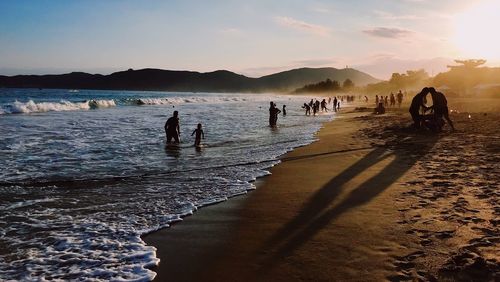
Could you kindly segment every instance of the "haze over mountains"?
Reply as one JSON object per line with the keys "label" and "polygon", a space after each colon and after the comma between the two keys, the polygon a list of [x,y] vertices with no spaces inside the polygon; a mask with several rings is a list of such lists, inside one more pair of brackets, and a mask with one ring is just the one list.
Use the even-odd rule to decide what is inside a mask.
{"label": "haze over mountains", "polygon": [[368,74],[351,68],[340,69],[332,68],[300,68],[255,78],[249,77],[224,70],[204,73],[189,71],[177,71],[157,69],[151,69],[131,70],[116,72],[109,75],[91,74],[79,72],[57,75],[32,75],[0,76],[0,87],[17,88],[45,88],[68,89],[91,89],[114,90],[147,90],[193,92],[290,92],[307,84],[316,83],[327,79],[336,80],[341,83],[346,79],[352,80],[357,87],[381,81]]}

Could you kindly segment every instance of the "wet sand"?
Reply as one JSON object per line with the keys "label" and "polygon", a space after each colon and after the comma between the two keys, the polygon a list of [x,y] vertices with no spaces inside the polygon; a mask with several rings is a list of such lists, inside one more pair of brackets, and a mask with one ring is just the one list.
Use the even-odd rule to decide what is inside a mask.
{"label": "wet sand", "polygon": [[458,132],[434,134],[409,130],[410,119],[403,110],[389,110],[386,115],[374,116],[367,112],[342,113],[336,120],[326,124],[318,134],[319,141],[284,155],[282,163],[271,169],[272,175],[263,179],[255,192],[201,210],[181,223],[147,236],[143,240],[158,248],[157,255],[161,260],[156,281],[192,281],[198,279],[213,281],[283,281],[312,280],[316,281],[375,280],[459,280],[492,281],[500,277],[499,187],[500,135],[498,124],[500,114],[476,112],[468,118],[469,113],[451,114]]}

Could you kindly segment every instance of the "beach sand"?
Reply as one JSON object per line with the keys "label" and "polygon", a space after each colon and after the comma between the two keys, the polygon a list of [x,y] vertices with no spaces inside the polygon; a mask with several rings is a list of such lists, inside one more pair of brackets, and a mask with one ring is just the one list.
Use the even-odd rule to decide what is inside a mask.
{"label": "beach sand", "polygon": [[201,210],[181,223],[145,236],[144,241],[156,247],[160,265],[154,269],[158,274],[156,281],[286,281],[309,280],[317,281],[434,280],[459,280],[492,281],[500,279],[499,185],[500,135],[498,124],[500,117],[496,109],[492,112],[480,112],[451,114],[458,131],[438,134],[415,132],[406,127],[411,123],[405,110],[389,110],[386,115],[374,116],[368,112],[342,113],[318,132],[318,141],[284,155],[281,163],[270,170],[273,175],[263,178],[256,191]]}

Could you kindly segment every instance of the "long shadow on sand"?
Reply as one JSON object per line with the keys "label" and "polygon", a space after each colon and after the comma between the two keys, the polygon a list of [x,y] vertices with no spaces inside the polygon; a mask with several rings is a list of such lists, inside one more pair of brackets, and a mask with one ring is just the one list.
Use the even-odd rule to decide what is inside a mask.
{"label": "long shadow on sand", "polygon": [[[386,189],[404,174],[433,147],[439,137],[435,135],[416,135],[408,137],[403,136],[396,138],[397,149],[393,151],[383,147],[379,147],[373,150],[361,159],[333,178],[309,199],[298,214],[275,233],[267,242],[263,249],[271,251],[264,261],[261,271],[265,272],[273,268],[275,263],[281,259],[291,254],[301,246],[307,242],[336,218],[340,216],[347,211],[358,207],[367,203]],[[342,192],[346,183],[369,168],[390,157],[394,159],[378,173],[355,188],[339,203],[331,208],[331,205]]]}

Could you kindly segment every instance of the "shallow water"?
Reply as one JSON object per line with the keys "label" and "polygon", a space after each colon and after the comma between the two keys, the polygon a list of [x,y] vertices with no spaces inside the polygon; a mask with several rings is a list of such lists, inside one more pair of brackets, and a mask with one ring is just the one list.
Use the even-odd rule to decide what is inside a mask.
{"label": "shallow water", "polygon": [[[312,142],[314,133],[333,115],[325,114],[314,117],[305,117],[300,105],[308,100],[304,97],[255,94],[211,94],[117,91],[91,91],[0,89],[0,232],[0,280],[120,280],[151,280],[155,274],[146,267],[157,263],[154,247],[144,245],[139,235],[161,228],[204,205],[223,200],[255,188],[251,181],[268,173],[267,169],[278,162],[277,157],[294,148]],[[174,109],[180,112],[182,144],[178,147],[165,147],[163,125]],[[268,107],[271,100],[280,106],[286,103],[288,115],[279,117],[277,129],[268,128]],[[204,147],[199,151],[193,147],[194,138],[190,136],[198,122],[202,122],[205,133]]]}

